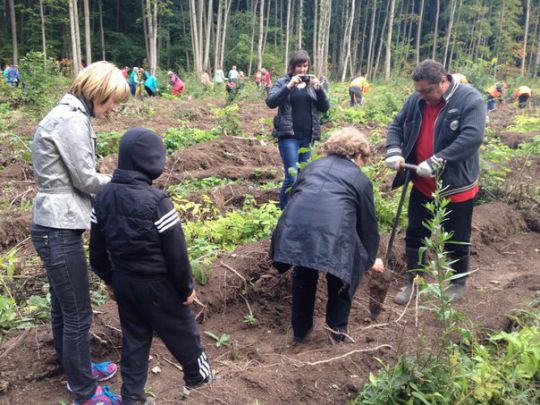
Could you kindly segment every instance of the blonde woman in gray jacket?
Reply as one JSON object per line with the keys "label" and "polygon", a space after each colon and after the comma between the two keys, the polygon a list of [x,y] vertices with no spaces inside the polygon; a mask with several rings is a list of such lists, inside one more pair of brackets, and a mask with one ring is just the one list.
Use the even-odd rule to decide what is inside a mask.
{"label": "blonde woman in gray jacket", "polygon": [[89,330],[92,320],[92,315],[87,266],[82,240],[82,233],[90,227],[91,205],[91,196],[110,181],[110,177],[96,172],[95,145],[96,136],[90,121],[91,117],[106,118],[110,112],[118,111],[119,104],[129,99],[129,87],[119,69],[107,62],[101,61],[90,65],[79,73],[68,92],[38,125],[32,145],[32,159],[37,192],[34,202],[31,234],[33,243],[46,269],[50,287],[53,340],[58,359],[62,363],[68,382],[68,388],[74,395],[76,404],[95,404],[101,402],[106,405],[119,403],[118,397],[107,387],[99,387],[96,382],[110,379],[116,372],[116,365],[110,362],[91,363],[89,347]]}

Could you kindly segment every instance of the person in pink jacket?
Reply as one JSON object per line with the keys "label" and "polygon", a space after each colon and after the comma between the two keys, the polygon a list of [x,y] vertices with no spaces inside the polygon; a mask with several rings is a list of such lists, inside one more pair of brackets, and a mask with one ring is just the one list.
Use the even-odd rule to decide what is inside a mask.
{"label": "person in pink jacket", "polygon": [[175,97],[177,95],[182,96],[184,91],[184,84],[182,80],[175,74],[171,71],[168,72],[169,80],[169,84],[171,85],[172,89],[172,93]]}

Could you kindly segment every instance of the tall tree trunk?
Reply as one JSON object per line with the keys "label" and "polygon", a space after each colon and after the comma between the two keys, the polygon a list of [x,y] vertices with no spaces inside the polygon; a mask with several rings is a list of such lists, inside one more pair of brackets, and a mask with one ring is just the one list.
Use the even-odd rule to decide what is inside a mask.
{"label": "tall tree trunk", "polygon": [[102,60],[106,60],[106,54],[105,45],[104,34],[103,19],[102,0],[98,0],[99,12],[100,32],[101,46],[102,56]]}
{"label": "tall tree trunk", "polygon": [[[537,13],[535,20],[536,22],[535,26],[534,37],[536,40],[536,50],[538,49],[539,44],[537,39],[539,34],[540,22],[540,7],[536,9],[538,10]],[[536,71],[535,59],[536,55],[536,51],[535,51],[531,50],[530,54],[529,63],[529,75],[533,76],[535,71]]]}
{"label": "tall tree trunk", "polygon": [[379,64],[382,52],[382,49],[384,44],[384,40],[383,40],[387,25],[388,17],[388,7],[387,7],[382,27],[380,34],[379,43],[375,65],[372,75],[375,79],[378,73],[379,65]]}
{"label": "tall tree trunk", "polygon": [[141,0],[141,10],[143,27],[143,31],[145,46],[146,60],[149,61],[150,59],[150,43],[148,29],[148,22],[146,16],[147,12],[146,11],[146,6],[145,1],[148,1],[146,0]]}
{"label": "tall tree trunk", "polygon": [[291,19],[291,0],[287,0],[287,7],[286,22],[286,26],[285,47],[285,62],[284,60],[285,69],[287,69],[288,60],[289,46],[290,31]]}
{"label": "tall tree trunk", "polygon": [[527,0],[526,12],[525,33],[524,31],[523,53],[521,62],[521,66],[520,75],[524,77],[525,71],[525,64],[527,53],[527,46],[529,30],[530,10],[530,0]]}
{"label": "tall tree trunk", "polygon": [[[534,65],[535,68],[531,75],[535,78],[536,78],[538,74],[538,68],[540,64],[540,30],[538,30],[538,36],[537,34],[536,44],[537,48],[536,51],[536,55]],[[539,23],[540,25],[540,20]]]}
{"label": "tall tree trunk", "polygon": [[191,27],[191,33],[193,50],[194,66],[195,72],[197,76],[201,76],[202,64],[202,57],[200,48],[199,31],[198,15],[195,0],[190,0],[189,7],[190,5]]}
{"label": "tall tree trunk", "polygon": [[86,64],[88,65],[92,63],[91,37],[90,30],[90,17],[89,0],[84,0],[84,9],[85,31],[85,37],[86,59]]}
{"label": "tall tree trunk", "polygon": [[299,2],[298,15],[297,22],[298,26],[297,45],[297,49],[303,49],[303,7],[304,1],[302,0],[298,0]]}
{"label": "tall tree trunk", "polygon": [[420,45],[422,28],[424,9],[424,4],[425,0],[421,0],[419,14],[416,36],[416,48],[415,50],[416,64],[419,64],[420,60]]}
{"label": "tall tree trunk", "polygon": [[[346,23],[346,27],[344,33],[343,41],[343,45],[345,49],[345,56],[343,60],[342,67],[342,71],[341,82],[345,81],[345,78],[347,74],[348,64],[351,57],[351,52],[352,32],[353,24],[355,16],[355,4],[356,0],[350,0],[350,15],[348,20]],[[349,9],[349,3],[345,6]],[[352,68],[351,73],[352,75]]]}
{"label": "tall tree trunk", "polygon": [[78,19],[77,21],[75,9],[77,7],[76,0],[69,0],[70,29],[71,37],[72,50],[73,68],[74,73],[76,76],[79,72],[81,67],[80,62],[79,56],[80,56],[77,46],[77,36],[78,32],[76,28],[78,24]]}
{"label": "tall tree trunk", "polygon": [[454,18],[457,5],[457,0],[452,0],[450,5],[451,9],[449,20],[446,37],[444,53],[443,62],[443,66],[448,67],[447,63],[448,51],[454,22]]}
{"label": "tall tree trunk", "polygon": [[318,57],[318,48],[317,50],[318,42],[318,29],[319,31],[318,22],[318,21],[319,0],[314,0],[314,4],[313,5],[314,9],[313,28],[313,45],[312,58],[313,58],[312,62],[313,66],[318,66],[319,62]]}
{"label": "tall tree trunk", "polygon": [[157,69],[157,42],[158,20],[157,10],[158,8],[158,0],[146,0],[146,5],[144,17],[147,21],[148,45],[149,45],[148,54],[148,63],[150,71],[154,76]]}
{"label": "tall tree trunk", "polygon": [[[254,45],[256,26],[255,21],[256,19],[258,0],[253,0],[251,6],[250,4],[251,18],[251,24],[252,28],[250,46],[249,60],[248,71],[248,77],[251,76],[252,67],[253,61],[253,57]],[[261,28],[259,24],[259,26],[259,31]]]}
{"label": "tall tree trunk", "polygon": [[259,25],[259,31],[258,48],[258,52],[257,69],[260,70],[262,69],[263,59],[263,51],[264,29],[264,12],[265,0],[261,0],[260,6]]}
{"label": "tall tree trunk", "polygon": [[221,34],[221,29],[223,9],[223,0],[218,0],[218,11],[216,27],[215,51],[214,58],[214,70],[216,70],[223,67],[220,64],[220,56]]}
{"label": "tall tree trunk", "polygon": [[[363,65],[364,56],[365,48],[365,42],[367,26],[368,16],[369,13],[367,11],[363,14],[365,14],[363,27],[362,34],[362,41],[360,47],[360,54],[359,63],[355,72],[353,72],[354,75],[358,74],[362,74],[363,70],[365,73],[365,68],[364,70],[362,69]],[[368,4],[366,1],[366,11],[368,8]]]}
{"label": "tall tree trunk", "polygon": [[371,77],[371,71],[373,59],[374,48],[375,38],[374,39],[375,33],[376,12],[377,6],[377,0],[372,0],[372,13],[369,39],[368,52],[368,56],[366,74],[369,77]]}
{"label": "tall tree trunk", "polygon": [[227,31],[228,21],[232,0],[226,0],[226,8],[224,9],[225,13],[224,14],[223,31],[221,41],[222,39],[221,48],[220,65],[223,66],[224,60],[226,35]]}
{"label": "tall tree trunk", "polygon": [[210,55],[211,35],[212,31],[213,11],[213,0],[208,0],[208,5],[207,18],[206,25],[207,23],[206,31],[206,35],[204,47],[204,54],[203,69],[206,73],[209,69],[210,61]]}
{"label": "tall tree trunk", "polygon": [[388,33],[387,37],[386,54],[386,58],[385,77],[387,80],[390,79],[391,71],[391,58],[392,42],[393,22],[394,18],[395,0],[391,0],[389,11]]}
{"label": "tall tree trunk", "polygon": [[[265,52],[265,48],[267,41],[267,36],[269,28],[270,16],[270,11],[272,0],[268,0],[267,3],[266,19],[266,23],[264,31],[263,40],[262,52],[263,56]],[[276,37],[276,35],[273,36]],[[277,5],[277,0],[276,3]]]}
{"label": "tall tree trunk", "polygon": [[437,46],[438,32],[439,26],[440,6],[440,0],[436,0],[436,9],[435,22],[435,26],[433,36],[433,38],[432,59],[435,59],[437,50]]}
{"label": "tall tree trunk", "polygon": [[17,31],[15,13],[14,0],[9,0],[10,20],[11,24],[12,46],[13,64],[17,65],[18,63],[18,50],[17,35]]}
{"label": "tall tree trunk", "polygon": [[47,49],[46,42],[45,27],[45,23],[43,5],[43,0],[40,0],[40,12],[41,26],[42,46],[44,62],[45,69],[47,66]]}

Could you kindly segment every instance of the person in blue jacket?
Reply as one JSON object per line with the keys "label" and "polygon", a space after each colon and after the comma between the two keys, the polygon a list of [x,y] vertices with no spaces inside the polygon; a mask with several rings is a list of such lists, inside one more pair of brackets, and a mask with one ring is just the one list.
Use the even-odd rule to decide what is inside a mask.
{"label": "person in blue jacket", "polygon": [[145,89],[149,97],[150,96],[155,96],[157,91],[157,81],[156,76],[149,72],[144,84]]}

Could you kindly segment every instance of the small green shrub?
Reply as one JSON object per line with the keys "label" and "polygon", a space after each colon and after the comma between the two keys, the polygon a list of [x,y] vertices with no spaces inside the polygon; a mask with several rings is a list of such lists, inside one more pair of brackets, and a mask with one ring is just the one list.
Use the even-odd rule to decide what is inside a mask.
{"label": "small green shrub", "polygon": [[205,191],[212,188],[224,185],[237,183],[230,179],[224,178],[220,178],[211,176],[211,177],[202,178],[202,179],[191,178],[183,180],[181,183],[168,187],[167,192],[170,196],[175,196],[186,197],[192,193]]}
{"label": "small green shrub", "polygon": [[163,135],[165,145],[168,152],[170,153],[177,150],[182,149],[195,144],[207,142],[218,137],[218,136],[211,133],[211,132],[195,128],[169,128]]}
{"label": "small green shrub", "polygon": [[97,134],[96,147],[96,154],[98,158],[102,158],[111,154],[118,152],[119,145],[122,133],[118,131],[111,131],[107,132],[100,132]]}
{"label": "small green shrub", "polygon": [[214,113],[218,120],[218,124],[216,130],[220,135],[225,136],[240,136],[240,126],[241,120],[239,112],[239,104],[231,104],[221,108],[216,108],[212,109],[213,113]]}
{"label": "small green shrub", "polygon": [[516,115],[515,118],[515,123],[506,128],[511,131],[523,133],[532,131],[537,130],[540,126],[540,117],[532,117],[524,115]]}

